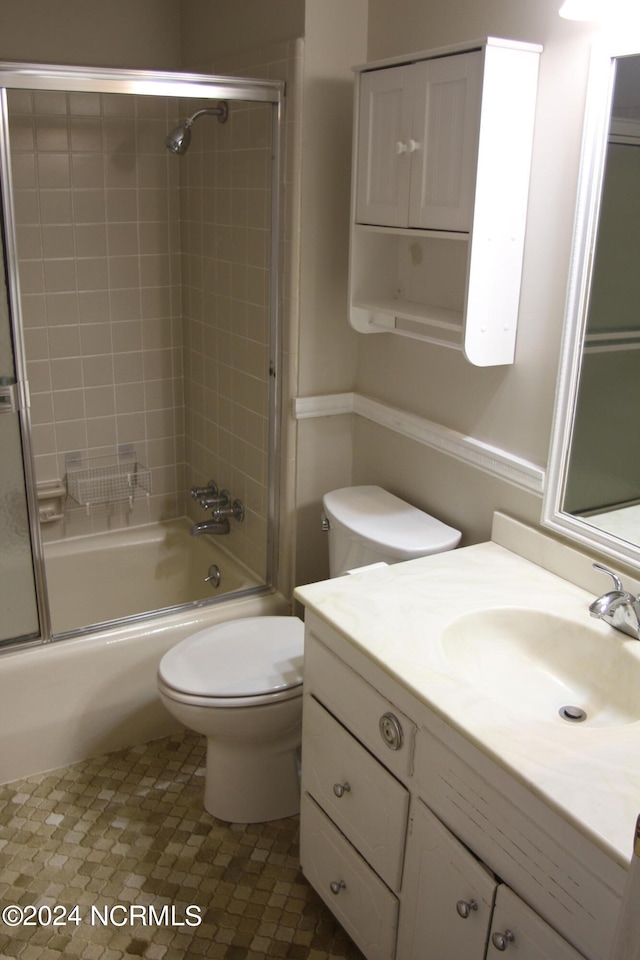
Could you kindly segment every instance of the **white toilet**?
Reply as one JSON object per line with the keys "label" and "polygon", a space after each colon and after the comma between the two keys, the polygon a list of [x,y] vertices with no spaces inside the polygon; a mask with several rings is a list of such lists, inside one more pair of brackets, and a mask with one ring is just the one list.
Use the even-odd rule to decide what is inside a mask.
{"label": "white toilet", "polygon": [[[161,660],[158,673],[158,688],[161,700],[172,715],[189,728],[207,737],[207,762],[204,802],[205,810],[221,820],[243,823],[262,822],[294,815],[299,811],[299,752],[301,737],[304,624],[298,618],[269,616],[234,620],[211,627],[192,635],[168,651]],[[329,532],[330,576],[335,577],[355,568],[377,562],[393,563],[456,548],[460,533],[376,486],[359,486],[334,491],[324,496],[325,527]]]}

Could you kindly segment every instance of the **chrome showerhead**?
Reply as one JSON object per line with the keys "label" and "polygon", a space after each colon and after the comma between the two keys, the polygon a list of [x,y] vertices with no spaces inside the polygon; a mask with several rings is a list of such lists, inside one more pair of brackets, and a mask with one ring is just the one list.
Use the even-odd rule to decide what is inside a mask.
{"label": "chrome showerhead", "polygon": [[181,155],[185,154],[190,144],[191,138],[190,126],[186,122],[181,124],[171,131],[165,140],[165,145],[170,152],[177,155]]}
{"label": "chrome showerhead", "polygon": [[206,108],[198,111],[190,117],[186,119],[169,133],[165,140],[165,145],[170,152],[176,155],[184,155],[188,150],[191,140],[191,126],[196,119],[205,114],[218,117],[219,122],[224,123],[228,117],[228,103],[225,101],[220,101],[218,107]]}

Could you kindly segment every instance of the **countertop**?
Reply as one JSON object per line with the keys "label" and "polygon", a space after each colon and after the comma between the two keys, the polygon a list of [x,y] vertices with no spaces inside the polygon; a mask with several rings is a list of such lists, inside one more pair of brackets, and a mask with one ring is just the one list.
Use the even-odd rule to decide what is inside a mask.
{"label": "countertop", "polygon": [[[515,696],[513,704],[494,701],[456,671],[440,641],[457,618],[477,614],[480,625],[483,610],[501,608],[532,610],[547,612],[601,633],[602,643],[616,655],[621,644],[633,672],[640,661],[640,642],[589,616],[588,607],[595,596],[495,543],[490,542],[424,558],[299,587],[294,595],[399,683],[568,820],[621,866],[629,866],[636,818],[640,810],[640,720],[607,726],[567,723],[555,713],[542,720]],[[585,676],[590,669],[588,649],[584,658]],[[482,632],[479,627],[477,643],[482,643]]]}

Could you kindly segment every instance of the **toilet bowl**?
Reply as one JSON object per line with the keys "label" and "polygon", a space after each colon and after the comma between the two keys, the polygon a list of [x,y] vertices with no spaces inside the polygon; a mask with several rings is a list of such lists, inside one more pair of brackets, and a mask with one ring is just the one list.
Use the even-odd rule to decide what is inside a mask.
{"label": "toilet bowl", "polygon": [[189,637],[168,651],[161,660],[158,673],[158,690],[162,701],[171,714],[186,726],[208,738],[204,802],[205,809],[218,819],[244,823],[262,822],[295,815],[299,809],[299,749],[301,737],[302,675],[304,626],[296,617],[257,617],[231,621],[208,628]]}
{"label": "toilet bowl", "polygon": [[[262,822],[294,815],[300,810],[299,753],[301,739],[304,625],[296,617],[260,617],[230,621],[207,629],[188,637],[165,654],[158,670],[158,692],[168,711],[187,727],[208,737],[204,806],[217,819],[243,823]],[[324,496],[325,527],[329,534],[330,576],[336,577],[355,568],[378,562],[393,563],[455,548],[460,540],[460,532],[376,486],[358,486],[333,491]]]}

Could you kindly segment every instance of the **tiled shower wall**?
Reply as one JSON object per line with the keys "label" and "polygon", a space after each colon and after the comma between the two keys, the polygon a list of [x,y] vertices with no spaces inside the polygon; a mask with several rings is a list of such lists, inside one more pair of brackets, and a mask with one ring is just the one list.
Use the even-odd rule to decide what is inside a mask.
{"label": "tiled shower wall", "polygon": [[[86,510],[68,499],[63,520],[43,526],[44,539],[55,539],[190,514],[194,520],[208,516],[185,496],[190,485],[212,478],[246,503],[246,521],[236,525],[224,544],[259,574],[264,574],[267,519],[269,198],[271,153],[270,106],[233,102],[226,125],[209,116],[195,122],[190,152],[181,158],[170,155],[163,145],[168,130],[203,103],[114,95],[11,91],[9,110],[23,316],[32,404],[33,439],[38,483],[65,477],[65,454],[75,450],[91,457],[113,454],[120,444],[133,444],[140,463],[152,472],[151,498]],[[215,65],[218,73],[285,80],[292,95],[301,47],[295,40]],[[290,262],[297,246],[292,225],[293,111],[289,111],[284,148],[289,211],[282,240],[286,281],[298,274]],[[297,304],[290,282],[281,297],[287,321],[295,314]],[[290,460],[280,458],[285,483],[291,479]],[[200,69],[213,73],[213,63]]]}
{"label": "tiled shower wall", "polygon": [[178,167],[164,148],[164,138],[176,115],[176,104],[157,98],[75,93],[11,91],[8,99],[22,307],[30,392],[37,482],[65,477],[65,454],[76,451],[94,459],[113,454],[119,444],[133,444],[139,461],[152,471],[153,496],[135,501],[132,512],[120,503],[87,511],[68,499],[64,519],[43,528],[44,537],[51,539],[180,515],[184,508],[183,402]]}
{"label": "tiled shower wall", "polygon": [[[220,123],[216,117],[206,116],[194,121],[190,151],[178,161],[181,165],[183,305],[186,441],[185,457],[188,481],[202,483],[211,478],[245,504],[245,517],[241,525],[232,520],[231,543],[234,554],[264,576],[267,511],[269,400],[269,328],[272,106],[268,104],[251,104],[230,100],[228,121]],[[204,519],[209,514],[194,502],[189,511],[194,519]],[[190,113],[204,106],[200,101],[187,105]]]}

